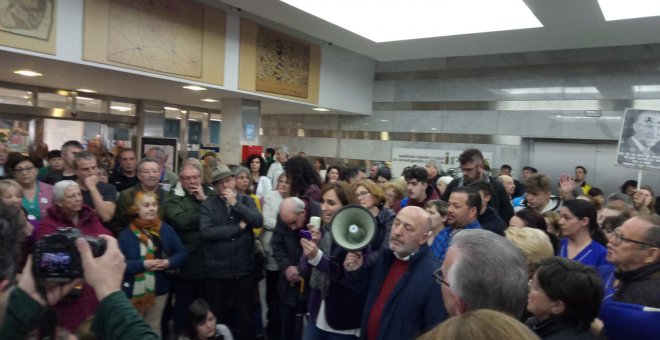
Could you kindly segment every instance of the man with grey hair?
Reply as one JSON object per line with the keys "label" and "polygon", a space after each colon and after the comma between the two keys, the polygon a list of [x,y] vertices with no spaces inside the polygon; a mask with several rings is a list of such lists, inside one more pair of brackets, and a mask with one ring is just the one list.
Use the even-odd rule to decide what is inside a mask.
{"label": "man with grey hair", "polygon": [[370,179],[375,182],[377,181],[377,173],[380,168],[384,166],[383,165],[381,162],[377,161],[373,161],[370,166],[369,179]]}
{"label": "man with grey hair", "polygon": [[201,204],[209,197],[215,195],[213,188],[202,181],[200,161],[191,158],[184,163],[179,173],[179,181],[167,195],[163,208],[166,220],[175,230],[188,252],[188,259],[177,279],[173,283],[172,291],[176,297],[172,311],[174,324],[174,335],[182,334],[187,313],[192,302],[201,297],[204,290],[204,276],[203,268],[204,254],[202,250],[202,240],[200,234],[200,214]]}
{"label": "man with grey hair", "polygon": [[109,222],[112,218],[116,208],[115,201],[117,197],[117,192],[114,186],[100,182],[97,173],[97,163],[96,156],[88,151],[79,151],[74,156],[73,163],[76,175],[76,183],[80,186],[83,198],[83,202],[93,208],[95,212],[104,223]]}
{"label": "man with grey hair", "polygon": [[605,282],[615,282],[614,277],[619,283],[612,300],[652,307],[660,308],[660,217],[656,215],[641,215],[627,220],[609,236],[607,247],[607,260],[616,267],[616,273]]}
{"label": "man with grey hair", "polygon": [[425,164],[425,170],[427,171],[428,179],[429,179],[428,183],[431,183],[431,185],[438,195],[438,197],[442,197],[442,193],[439,190],[436,185],[435,185],[441,176],[440,172],[440,168],[437,163],[438,163],[438,161],[434,159],[429,159]]}
{"label": "man with grey hair", "polygon": [[447,317],[447,312],[444,307],[439,285],[434,281],[432,274],[441,264],[430,250],[427,244],[431,231],[432,224],[430,215],[422,208],[415,206],[407,206],[400,210],[393,223],[389,241],[389,249],[384,249],[372,265],[364,264],[362,253],[349,252],[344,262],[344,267],[356,284],[357,292],[367,296],[362,318],[361,339],[413,339],[418,335],[433,328]]}
{"label": "man with grey hair", "polygon": [[169,191],[173,187],[175,186],[178,181],[176,174],[167,168],[166,163],[169,157],[167,153],[162,148],[158,147],[150,147],[145,153],[145,157],[154,159],[159,163],[161,171],[159,181],[165,191]]}
{"label": "man with grey hair", "polygon": [[606,201],[605,208],[615,209],[621,211],[627,211],[631,215],[635,215],[636,213],[633,201],[629,195],[621,193],[615,193],[608,196]]}
{"label": "man with grey hair", "polygon": [[521,317],[526,308],[528,287],[528,273],[526,261],[520,250],[508,240],[489,231],[477,229],[459,231],[454,237],[441,268],[434,274],[442,287],[442,294],[448,313],[453,316],[463,314],[469,311],[486,308],[508,313],[517,319]]}
{"label": "man with grey hair", "polygon": [[[280,205],[279,214],[271,241],[273,256],[279,267],[280,275],[278,275],[277,293],[272,295],[267,292],[267,303],[269,311],[268,330],[273,327],[273,323],[280,326],[280,335],[274,338],[287,339],[294,339],[295,316],[301,283],[305,287],[301,280],[308,281],[309,277],[299,266],[299,260],[302,253],[302,248],[300,240],[302,236],[301,230],[306,230],[311,216],[321,216],[321,209],[319,204],[311,200],[305,201],[297,197],[289,197],[284,199]],[[270,314],[272,309],[275,315]]]}
{"label": "man with grey hair", "polygon": [[280,174],[284,172],[285,165],[288,160],[289,156],[289,148],[285,145],[280,145],[275,151],[275,162],[271,164],[269,168],[266,176],[271,180],[271,183],[277,183],[277,180]]}
{"label": "man with grey hair", "polygon": [[165,211],[164,206],[166,199],[167,191],[163,189],[159,182],[161,171],[159,163],[157,160],[149,158],[143,158],[138,164],[137,170],[139,182],[138,184],[121,192],[117,200],[117,208],[111,223],[111,230],[116,234],[129,225],[131,218],[128,214],[129,209],[133,202],[136,195],[139,191],[152,192],[158,195],[158,201],[159,205],[158,210],[159,217],[163,220]]}

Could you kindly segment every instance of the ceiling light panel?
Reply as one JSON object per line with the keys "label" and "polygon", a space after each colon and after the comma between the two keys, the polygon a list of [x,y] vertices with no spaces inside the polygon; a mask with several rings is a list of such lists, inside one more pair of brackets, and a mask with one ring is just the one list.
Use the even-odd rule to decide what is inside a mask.
{"label": "ceiling light panel", "polygon": [[16,74],[18,74],[24,76],[31,77],[42,76],[42,74],[41,73],[30,70],[17,70],[13,72]]}
{"label": "ceiling light panel", "polygon": [[363,0],[359,1],[349,0],[280,0],[290,5],[375,42],[384,42],[456,35],[542,27],[540,22],[522,0],[405,0]]}
{"label": "ceiling light panel", "polygon": [[598,0],[601,10],[606,21],[610,21],[627,19],[642,18],[647,17],[660,16],[660,1],[654,0]]}

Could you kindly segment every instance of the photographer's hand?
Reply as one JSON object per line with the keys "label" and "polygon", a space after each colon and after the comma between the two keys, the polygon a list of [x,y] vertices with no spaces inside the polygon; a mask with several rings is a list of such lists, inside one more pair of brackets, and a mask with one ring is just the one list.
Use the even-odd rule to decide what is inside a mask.
{"label": "photographer's hand", "polygon": [[31,254],[28,258],[17,286],[21,289],[41,305],[45,307],[49,305],[54,305],[65,296],[73,287],[82,283],[82,280],[78,279],[62,285],[49,282],[44,282],[46,293],[46,299],[49,301],[45,301],[44,298],[37,289],[34,277],[32,271],[32,257]]}
{"label": "photographer's hand", "polygon": [[76,245],[81,256],[85,281],[93,288],[99,301],[101,301],[107,296],[115,292],[120,291],[124,273],[126,266],[125,259],[118,246],[117,240],[110,236],[104,235],[100,235],[106,242],[106,250],[104,254],[98,258],[94,258],[89,245],[85,240],[80,238],[76,240]]}

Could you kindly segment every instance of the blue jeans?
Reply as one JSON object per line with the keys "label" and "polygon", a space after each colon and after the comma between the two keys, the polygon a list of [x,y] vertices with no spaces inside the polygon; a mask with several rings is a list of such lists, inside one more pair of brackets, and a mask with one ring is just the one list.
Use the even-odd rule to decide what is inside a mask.
{"label": "blue jeans", "polygon": [[310,318],[308,323],[303,333],[303,340],[355,340],[359,338],[352,335],[341,334],[329,332],[319,329],[316,325],[315,321]]}

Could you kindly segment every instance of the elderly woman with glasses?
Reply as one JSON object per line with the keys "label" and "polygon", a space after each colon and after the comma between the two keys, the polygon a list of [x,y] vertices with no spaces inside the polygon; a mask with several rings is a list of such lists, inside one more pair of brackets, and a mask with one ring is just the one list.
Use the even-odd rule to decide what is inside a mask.
{"label": "elderly woman with glasses", "polygon": [[395,215],[391,209],[385,207],[385,195],[381,187],[370,180],[361,180],[352,185],[354,191],[359,205],[367,209],[376,220],[377,224],[376,234],[373,239],[367,259],[374,261],[380,253],[378,250],[389,248],[389,242],[390,234]]}
{"label": "elderly woman with glasses", "polygon": [[[44,236],[55,233],[59,228],[68,227],[79,229],[85,236],[111,235],[110,231],[105,228],[92,208],[84,203],[80,187],[76,182],[69,180],[63,180],[53,185],[53,197],[54,203],[48,210],[47,216],[42,218],[39,228],[35,230],[35,236],[37,240]],[[58,316],[58,325],[65,328],[71,332],[75,332],[81,323],[86,319],[93,316],[99,303],[92,288],[86,284],[80,289],[78,298],[62,300],[53,307]]]}

